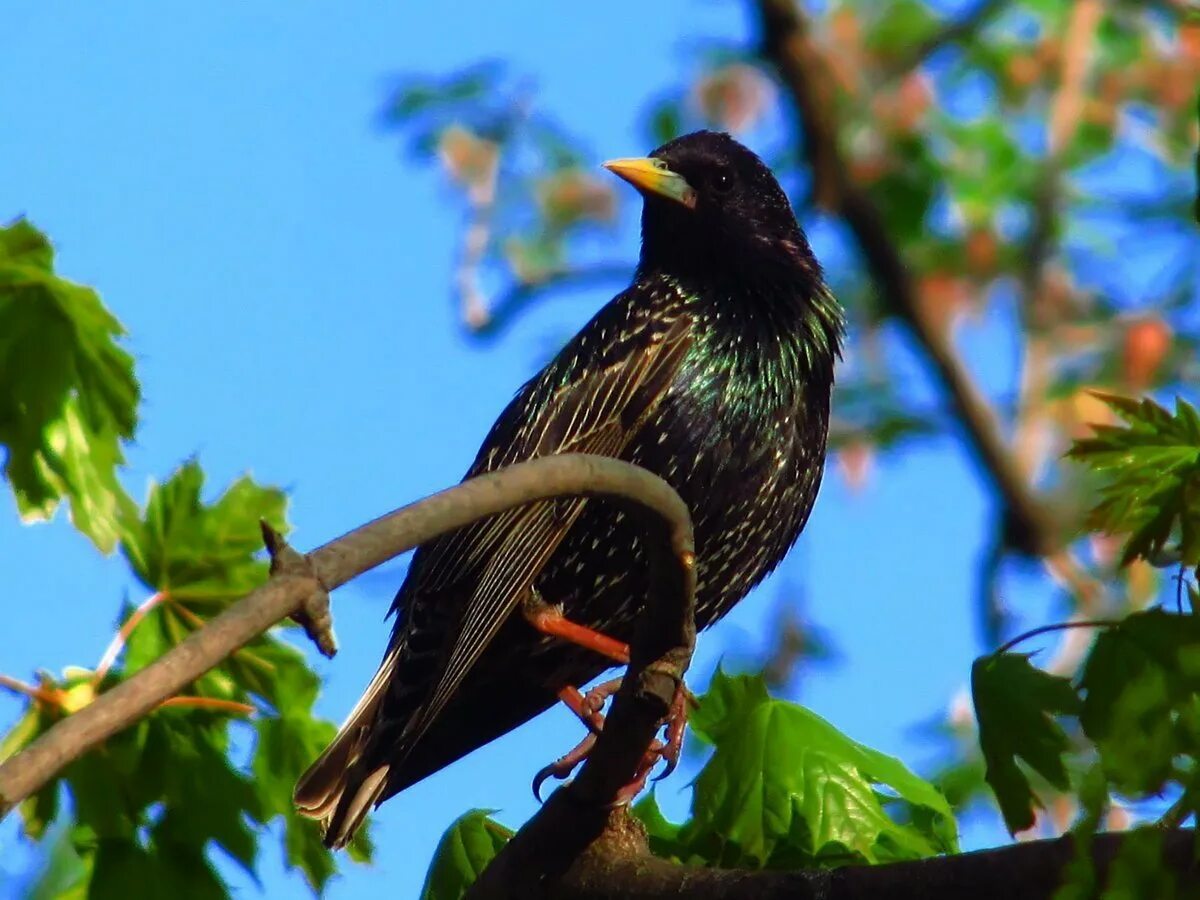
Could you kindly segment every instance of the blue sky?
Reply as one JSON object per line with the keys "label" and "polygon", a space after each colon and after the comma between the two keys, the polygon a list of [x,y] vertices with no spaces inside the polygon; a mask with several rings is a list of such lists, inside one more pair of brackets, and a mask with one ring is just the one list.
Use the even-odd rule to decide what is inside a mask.
{"label": "blue sky", "polygon": [[[128,328],[145,395],[138,441],[130,450],[127,482],[140,497],[147,481],[197,454],[216,490],[243,472],[289,489],[295,544],[305,549],[459,478],[497,412],[557,339],[582,323],[613,292],[607,288],[566,297],[534,311],[501,341],[480,348],[462,339],[448,290],[461,215],[450,190],[431,171],[411,166],[375,119],[391,73],[448,71],[483,57],[500,57],[534,78],[541,106],[564,119],[600,159],[647,152],[638,115],[644,100],[686,72],[688,39],[744,37],[741,5],[665,0],[581,5],[562,15],[534,2],[430,4],[327,3],[121,6],[6,3],[0,58],[0,220],[24,213],[55,240],[61,273],[95,287]],[[805,610],[834,636],[843,662],[803,683],[803,701],[855,738],[920,766],[929,754],[912,725],[938,714],[965,680],[977,645],[970,601],[990,503],[959,447],[945,440],[881,462],[866,495],[855,495],[831,472],[807,533],[780,572],[701,643],[694,671],[705,678],[720,656],[750,656],[772,643],[761,627],[781,600],[803,594]],[[5,573],[0,671],[27,679],[35,669],[94,664],[108,641],[121,598],[141,599],[121,560],[102,558],[63,522],[23,528],[9,495],[0,493],[0,563]],[[362,898],[414,895],[441,830],[468,807],[489,807],[517,825],[535,808],[528,785],[535,768],[578,739],[578,724],[558,709],[389,802],[376,819],[377,865],[347,868],[328,895]],[[334,597],[342,654],[316,664],[326,683],[318,710],[340,722],[373,671],[388,635],[383,616],[403,572],[394,564]],[[1007,313],[1002,303],[962,335],[983,382],[998,391],[1010,384],[1012,351],[993,338]],[[273,842],[267,842],[262,894],[272,897],[303,896],[299,878],[284,873]],[[27,858],[12,821],[0,825],[0,879],[20,874]],[[614,256],[635,257],[634,197],[622,193],[627,215],[606,239]],[[659,787],[667,811],[682,812],[688,775],[682,772]],[[0,695],[0,728],[17,716],[19,703]],[[910,363],[913,391],[924,391],[918,368]],[[997,838],[991,830],[974,833],[973,843]]]}

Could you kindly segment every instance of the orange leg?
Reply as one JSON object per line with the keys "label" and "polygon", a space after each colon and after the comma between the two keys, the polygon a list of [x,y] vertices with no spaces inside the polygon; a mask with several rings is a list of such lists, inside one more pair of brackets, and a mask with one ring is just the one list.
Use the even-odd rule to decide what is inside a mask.
{"label": "orange leg", "polygon": [[557,697],[566,706],[594,733],[598,733],[603,728],[604,717],[599,711],[603,705],[603,699],[596,703],[593,696],[599,687],[588,692],[586,696],[580,694],[579,690],[573,686],[568,685],[559,690]]}
{"label": "orange leg", "polygon": [[556,637],[591,650],[609,659],[622,664],[629,664],[629,649],[628,645],[587,627],[566,619],[556,607],[541,604],[533,608],[526,607],[525,614],[527,619],[533,627],[544,634]]}
{"label": "orange leg", "polygon": [[[619,689],[622,680],[618,678],[595,686],[584,695],[574,686],[565,686],[558,691],[558,697],[589,729],[589,734],[566,754],[539,771],[533,780],[533,792],[540,802],[540,787],[549,778],[565,779],[588,755],[604,723],[604,717],[600,712],[606,700]],[[563,617],[561,608],[545,603],[535,591],[530,591],[522,605],[522,612],[528,622],[540,632],[589,649],[615,662],[628,665],[629,645]],[[680,684],[664,722],[667,726],[665,741],[656,739],[641,760],[632,781],[617,794],[616,804],[627,803],[643,789],[650,772],[660,759],[666,761],[666,768],[658,778],[664,778],[674,770],[678,761],[686,722],[687,705],[692,695]]]}

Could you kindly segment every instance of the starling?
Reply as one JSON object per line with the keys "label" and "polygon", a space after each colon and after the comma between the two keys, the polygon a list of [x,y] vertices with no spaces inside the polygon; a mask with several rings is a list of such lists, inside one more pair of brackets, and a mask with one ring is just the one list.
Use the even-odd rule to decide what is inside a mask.
{"label": "starling", "polygon": [[[539,456],[571,452],[603,454],[629,461],[660,475],[678,491],[693,515],[697,566],[696,623],[702,629],[722,617],[781,561],[807,522],[824,466],[833,371],[843,332],[843,318],[781,187],[761,159],[726,134],[702,131],[670,141],[645,158],[614,160],[604,165],[643,195],[641,256],[631,285],[602,308],[544,369],[524,385],[491,428],[466,478]],[[332,743],[298,783],[295,800],[302,813],[322,821],[327,846],[344,846],[373,806],[525,722],[555,703],[556,695],[592,680],[621,657],[618,648],[629,641],[649,584],[639,525],[614,502],[593,498],[538,503],[481,521],[419,547],[392,608],[396,623],[379,670]],[[579,635],[604,635],[582,648]]]}

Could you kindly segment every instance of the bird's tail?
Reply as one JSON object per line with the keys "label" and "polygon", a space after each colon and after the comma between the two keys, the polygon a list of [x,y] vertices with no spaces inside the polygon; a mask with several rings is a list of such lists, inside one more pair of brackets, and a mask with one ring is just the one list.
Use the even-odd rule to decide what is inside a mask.
{"label": "bird's tail", "polygon": [[377,802],[387,786],[390,766],[387,762],[372,764],[363,756],[372,732],[379,707],[394,672],[397,653],[393,650],[384,659],[377,673],[329,746],[299,779],[294,794],[294,802],[300,814],[321,822],[325,846],[336,849],[343,847],[350,841],[370,810]]}

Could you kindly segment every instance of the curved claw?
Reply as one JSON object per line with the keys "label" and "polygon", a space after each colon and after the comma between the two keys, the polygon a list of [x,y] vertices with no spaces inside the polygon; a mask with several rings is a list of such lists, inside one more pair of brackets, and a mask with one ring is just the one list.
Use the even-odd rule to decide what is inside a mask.
{"label": "curved claw", "polygon": [[664,754],[663,757],[666,761],[666,765],[663,771],[651,778],[651,783],[656,783],[668,777],[676,768],[678,761],[677,757],[673,758]]}
{"label": "curved claw", "polygon": [[532,784],[533,793],[539,803],[543,802],[540,796],[540,790],[545,781],[551,777],[562,780],[567,778],[578,764],[586,758],[596,740],[596,734],[589,733],[577,746],[554,762],[545,766],[536,774]]}
{"label": "curved claw", "polygon": [[670,775],[676,768],[681,752],[683,738],[686,727],[688,703],[695,700],[687,689],[682,683],[676,694],[667,720],[666,741],[660,756],[668,763],[663,772],[653,778],[654,783]]}
{"label": "curved claw", "polygon": [[544,802],[540,795],[541,788],[545,781],[553,775],[555,764],[552,763],[545,766],[535,774],[532,784],[532,791],[539,805]]}

